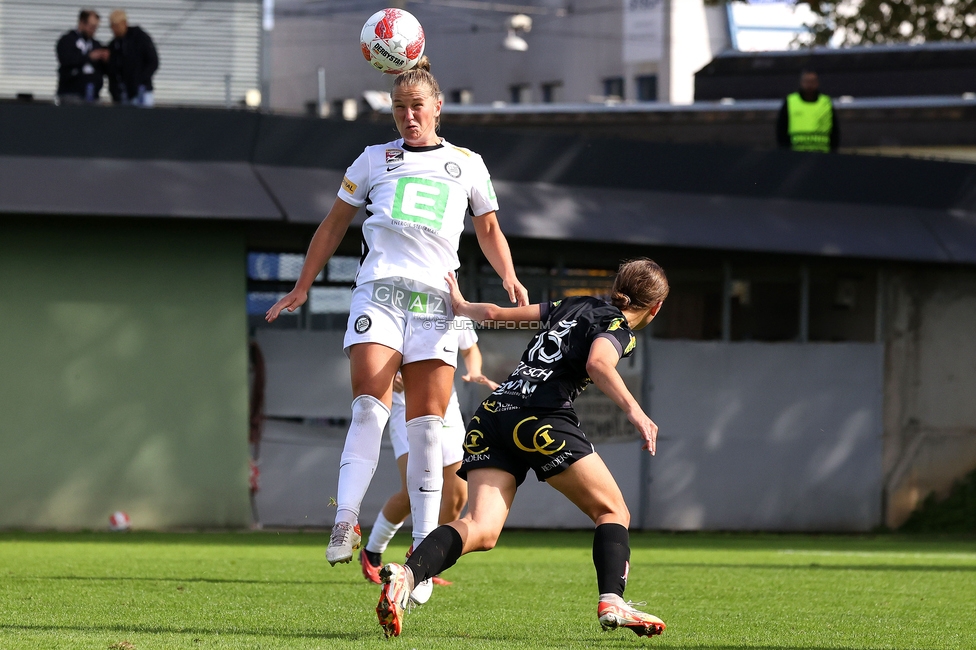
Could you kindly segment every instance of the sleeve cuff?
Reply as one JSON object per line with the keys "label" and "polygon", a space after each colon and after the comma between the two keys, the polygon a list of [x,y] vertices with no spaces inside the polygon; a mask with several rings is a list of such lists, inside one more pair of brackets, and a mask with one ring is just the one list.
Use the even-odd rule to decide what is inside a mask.
{"label": "sleeve cuff", "polygon": [[623,354],[623,349],[621,344],[612,334],[605,332],[596,335],[595,339],[600,338],[604,338],[610,341],[613,345],[618,354],[618,357],[622,358]]}

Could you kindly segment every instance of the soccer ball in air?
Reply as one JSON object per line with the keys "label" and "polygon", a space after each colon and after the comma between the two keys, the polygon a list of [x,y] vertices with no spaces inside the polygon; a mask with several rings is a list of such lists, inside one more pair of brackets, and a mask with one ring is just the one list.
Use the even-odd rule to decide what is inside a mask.
{"label": "soccer ball in air", "polygon": [[395,8],[387,8],[372,15],[366,22],[361,33],[361,46],[364,57],[375,68],[387,74],[398,74],[414,67],[422,55],[425,47],[425,38],[423,28],[415,17],[406,11]]}
{"label": "soccer ball in air", "polygon": [[109,517],[109,524],[110,530],[118,532],[129,530],[131,525],[129,516],[124,511],[116,511]]}

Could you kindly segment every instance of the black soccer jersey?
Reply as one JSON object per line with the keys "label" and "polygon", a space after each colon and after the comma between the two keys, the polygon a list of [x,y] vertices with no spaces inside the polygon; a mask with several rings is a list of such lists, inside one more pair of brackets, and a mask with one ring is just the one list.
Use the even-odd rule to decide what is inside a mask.
{"label": "black soccer jersey", "polygon": [[617,308],[595,297],[570,297],[541,305],[541,330],[531,341],[514,372],[492,394],[487,400],[506,405],[540,408],[571,408],[573,402],[591,381],[586,370],[586,364],[593,341],[599,337],[606,337],[623,357],[631,356],[636,344],[636,339],[621,311]]}

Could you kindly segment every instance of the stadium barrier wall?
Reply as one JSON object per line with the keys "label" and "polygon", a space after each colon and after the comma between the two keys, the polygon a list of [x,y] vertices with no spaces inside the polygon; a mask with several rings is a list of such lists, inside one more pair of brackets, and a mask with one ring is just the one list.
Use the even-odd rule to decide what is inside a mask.
{"label": "stadium barrier wall", "polygon": [[661,429],[658,454],[649,465],[644,528],[680,530],[868,531],[881,523],[882,483],[882,399],[883,345],[871,343],[731,343],[654,340],[649,347],[650,413]]}
{"label": "stadium barrier wall", "polygon": [[[661,428],[658,456],[645,458],[636,434],[621,412],[596,389],[588,389],[577,403],[582,425],[618,481],[631,510],[634,528],[681,530],[769,530],[866,531],[880,524],[882,497],[882,432],[881,428],[883,347],[879,344],[783,344],[664,341],[642,339],[636,355],[619,366],[633,393],[645,396],[646,408]],[[279,418],[268,423],[262,445],[262,490],[258,496],[259,517],[265,525],[330,526],[335,515],[328,498],[334,495],[345,428],[314,419],[349,417],[348,363],[341,350],[341,332],[262,331],[257,334],[268,364],[267,412]],[[589,528],[590,522],[567,499],[529,476],[513,506],[508,526],[530,528]],[[479,344],[483,353],[485,374],[498,380],[513,368],[532,333],[481,331]],[[361,522],[369,526],[387,497],[399,489],[399,478],[389,444],[385,438],[380,463],[362,509]],[[462,411],[468,416],[488,392],[483,386],[458,385]],[[304,424],[286,421],[304,416]]]}
{"label": "stadium barrier wall", "polygon": [[76,220],[7,220],[0,221],[0,309],[4,313],[3,344],[0,349],[0,405],[3,415],[0,427],[0,528],[106,528],[112,511],[126,510],[135,528],[246,526],[251,521],[247,495],[247,357],[243,234],[238,229],[210,224]]}

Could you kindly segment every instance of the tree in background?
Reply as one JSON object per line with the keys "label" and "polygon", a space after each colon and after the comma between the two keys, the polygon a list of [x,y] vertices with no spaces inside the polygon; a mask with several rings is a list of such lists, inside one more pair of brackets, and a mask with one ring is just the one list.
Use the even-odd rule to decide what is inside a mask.
{"label": "tree in background", "polygon": [[818,18],[811,26],[810,37],[798,39],[800,44],[808,46],[829,44],[839,46],[903,43],[908,44],[943,41],[971,41],[976,39],[976,0],[846,0],[839,2],[809,0],[809,6]]}

